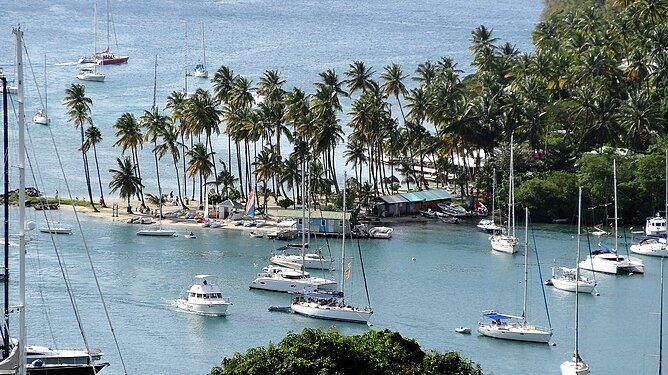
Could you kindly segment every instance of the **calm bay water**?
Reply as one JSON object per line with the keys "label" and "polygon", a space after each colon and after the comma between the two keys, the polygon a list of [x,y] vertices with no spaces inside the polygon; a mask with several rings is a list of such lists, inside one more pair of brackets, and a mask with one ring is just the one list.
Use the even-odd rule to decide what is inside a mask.
{"label": "calm bay water", "polygon": [[[495,36],[524,50],[531,50],[529,34],[539,19],[542,4],[537,1],[350,1],[204,1],[186,4],[180,1],[112,1],[113,15],[121,53],[131,55],[128,65],[104,67],[108,80],[102,84],[87,83],[87,93],[93,100],[93,120],[105,138],[98,148],[102,172],[114,167],[121,150],[114,148],[113,123],[126,110],[139,115],[152,104],[154,57],[158,55],[158,102],[162,106],[170,92],[182,89],[185,54],[189,71],[201,56],[201,28],[204,24],[207,61],[211,73],[223,63],[256,81],[265,69],[278,69],[287,81],[286,88],[296,86],[310,91],[320,72],[332,68],[342,75],[353,60],[362,60],[379,71],[386,65],[398,61],[409,74],[422,62],[450,55],[468,73],[470,32],[481,23],[495,30]],[[85,217],[82,223],[129,373],[171,374],[205,374],[225,356],[280,340],[287,333],[307,327],[329,327],[333,323],[266,311],[269,305],[287,305],[289,296],[248,290],[248,284],[267,261],[275,243],[224,230],[197,230],[197,240],[139,238],[134,226]],[[460,351],[496,374],[557,374],[560,363],[572,352],[573,294],[547,289],[556,347],[516,343],[456,334],[453,329],[461,324],[474,328],[481,310],[489,308],[520,314],[522,301],[522,257],[493,254],[485,234],[477,233],[471,225],[447,226],[435,224],[398,226],[391,241],[361,241],[371,295],[374,329],[388,328],[417,339],[426,348]],[[74,61],[92,51],[92,2],[71,0],[51,2],[10,0],[0,17],[6,31],[0,39],[0,63],[11,77],[14,48],[9,26],[21,23],[35,76],[26,71],[26,110],[29,120],[39,103],[34,81],[43,85],[43,54],[47,55],[48,95],[52,127],[28,125],[34,165],[39,166],[38,186],[49,195],[66,192],[50,139],[52,130],[74,196],[83,196],[84,186],[77,149],[79,136],[60,105],[65,88],[76,81]],[[582,352],[596,374],[654,373],[657,349],[659,260],[646,258],[646,274],[627,277],[600,276],[600,297],[582,296]],[[29,291],[29,336],[35,344],[55,343],[62,347],[82,346],[48,236],[41,235],[28,247]],[[122,368],[102,312],[77,228],[75,235],[59,238],[91,346],[104,348],[106,360],[112,363],[106,374],[122,374]],[[178,312],[172,304],[197,272],[220,275],[224,292],[234,300],[229,318],[206,318]],[[535,234],[545,276],[554,258],[559,265],[573,265],[575,227],[537,227]],[[547,325],[535,266],[531,268],[529,315],[536,324]],[[146,149],[142,158],[145,186],[154,186],[152,159]],[[105,6],[99,3],[98,46],[106,44]],[[176,186],[171,167],[165,161],[161,174],[163,186]],[[365,332],[367,326],[336,324],[344,335]],[[227,159],[226,140],[223,136],[214,142],[220,158]],[[356,301],[363,301],[360,279],[353,279]],[[210,87],[206,81],[190,78],[188,87]],[[330,240],[333,254],[339,258],[340,241]],[[63,212],[61,221],[74,224],[73,214]],[[11,140],[15,140],[15,119],[11,118]],[[45,218],[32,216],[40,225]]]}

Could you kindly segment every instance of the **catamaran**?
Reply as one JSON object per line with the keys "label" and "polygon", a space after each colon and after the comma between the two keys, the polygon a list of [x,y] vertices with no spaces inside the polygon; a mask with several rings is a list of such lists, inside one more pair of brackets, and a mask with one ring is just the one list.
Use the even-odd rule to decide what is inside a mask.
{"label": "catamaran", "polygon": [[97,52],[96,43],[96,24],[95,26],[93,55],[86,56],[78,60],[79,64],[88,64],[113,65],[127,63],[129,56],[121,55],[116,55],[110,52],[110,31],[112,22],[113,22],[111,13],[109,0],[107,0],[107,47],[100,52]]}

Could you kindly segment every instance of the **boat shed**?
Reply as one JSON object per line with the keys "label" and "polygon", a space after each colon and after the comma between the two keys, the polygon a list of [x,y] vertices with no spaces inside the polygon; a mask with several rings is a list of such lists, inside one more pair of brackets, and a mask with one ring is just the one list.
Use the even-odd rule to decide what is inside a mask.
{"label": "boat shed", "polygon": [[453,195],[441,188],[432,189],[398,194],[379,197],[375,207],[376,214],[380,217],[392,216],[411,215],[416,214],[423,210],[429,209],[438,210],[438,204],[447,201],[452,200]]}
{"label": "boat shed", "polygon": [[[344,229],[342,218],[342,213],[339,211],[329,211],[311,210],[310,213],[307,209],[306,214],[307,220],[309,223],[309,227],[308,231],[312,234],[318,234],[332,236],[340,235]],[[303,215],[302,210],[299,209],[295,210],[278,210],[275,212],[275,216],[289,218],[296,221],[296,228],[298,233],[301,233],[303,225],[302,216]],[[346,212],[346,225],[345,232],[347,235],[350,231],[349,222],[351,216],[350,212]]]}

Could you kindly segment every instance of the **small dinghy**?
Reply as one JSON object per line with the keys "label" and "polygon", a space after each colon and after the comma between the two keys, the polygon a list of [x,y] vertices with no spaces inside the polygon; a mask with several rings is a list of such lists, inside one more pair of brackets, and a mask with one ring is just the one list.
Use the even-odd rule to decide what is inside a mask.
{"label": "small dinghy", "polygon": [[471,333],[471,329],[467,327],[460,326],[460,327],[455,328],[455,331],[458,333],[465,334],[469,334]]}
{"label": "small dinghy", "polygon": [[250,237],[253,238],[263,238],[264,236],[264,234],[260,232],[251,231],[249,234]]}
{"label": "small dinghy", "polygon": [[194,239],[196,238],[195,234],[191,231],[189,232],[187,232],[184,236],[185,238]]}

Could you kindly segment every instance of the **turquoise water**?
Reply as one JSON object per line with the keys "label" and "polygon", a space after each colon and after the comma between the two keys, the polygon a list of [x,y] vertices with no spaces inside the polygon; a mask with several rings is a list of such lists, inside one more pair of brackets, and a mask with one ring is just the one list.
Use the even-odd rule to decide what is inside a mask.
{"label": "turquoise water", "polygon": [[[158,55],[158,102],[182,87],[185,47],[184,30],[188,24],[188,70],[196,64],[201,53],[200,25],[204,23],[209,71],[225,64],[254,80],[266,69],[279,69],[287,81],[286,88],[297,86],[309,91],[319,72],[333,68],[341,75],[352,61],[360,58],[378,71],[392,62],[402,63],[406,72],[412,72],[419,63],[449,55],[470,73],[469,38],[472,30],[481,23],[495,30],[495,36],[530,51],[529,34],[539,19],[542,3],[528,0],[514,1],[297,1],[289,2],[249,0],[192,3],[150,0],[146,1],[113,1],[114,17],[121,52],[131,55],[128,65],[105,67],[107,82],[87,85],[87,92],[93,100],[93,119],[105,138],[98,150],[102,172],[114,167],[121,150],[114,148],[112,124],[125,110],[139,115],[152,104],[153,60]],[[333,323],[266,311],[269,305],[287,305],[288,295],[248,290],[248,284],[267,262],[275,242],[248,238],[245,234],[227,230],[196,230],[197,240],[137,237],[135,226],[86,217],[81,219],[95,266],[129,373],[169,374],[174,373],[203,374],[232,353],[278,341],[287,333],[309,327],[329,327]],[[487,237],[470,225],[441,225],[434,223],[396,227],[393,240],[361,240],[374,313],[374,329],[388,328],[417,339],[425,349],[454,350],[471,357],[496,374],[559,374],[559,366],[572,352],[573,294],[547,289],[556,347],[508,342],[453,332],[458,325],[475,326],[481,310],[491,308],[514,314],[521,313],[523,257],[491,253]],[[79,134],[68,121],[61,103],[64,89],[76,81],[73,61],[92,51],[92,3],[71,0],[51,3],[12,0],[0,15],[0,22],[7,30],[0,39],[0,63],[12,75],[13,39],[8,26],[21,23],[38,85],[43,83],[41,61],[47,53],[48,95],[53,134],[74,196],[82,197],[84,184],[77,150]],[[659,260],[645,258],[646,274],[627,277],[599,276],[601,297],[582,296],[582,354],[597,374],[647,374],[656,371]],[[28,247],[28,321],[30,342],[71,347],[82,346],[48,236],[41,235]],[[67,261],[67,268],[91,346],[101,347],[112,366],[104,373],[122,375],[122,368],[108,329],[82,245],[81,229],[71,236],[57,237]],[[178,312],[172,304],[197,272],[219,275],[224,293],[234,299],[230,317],[221,318],[202,317]],[[30,151],[38,171],[39,186],[49,195],[66,192],[47,127],[29,125]],[[552,264],[573,265],[575,227],[539,227],[534,231],[545,276]],[[538,325],[547,325],[535,266],[531,267],[528,316]],[[33,77],[27,72],[26,112],[30,118],[38,103]],[[154,187],[152,159],[146,148],[142,156],[145,186]],[[162,164],[162,186],[176,186],[170,165]],[[336,324],[342,334],[364,333],[367,326]],[[355,301],[364,301],[359,274],[351,280]],[[104,44],[104,6],[99,7],[98,45]],[[222,137],[214,142],[220,158],[227,159],[226,139]],[[190,78],[189,87],[208,87],[207,82]],[[63,212],[60,220],[74,226],[73,214]],[[338,259],[340,242],[331,239],[331,250]],[[42,225],[45,219],[32,213],[28,216]],[[15,122],[13,118],[11,140],[15,141]],[[11,264],[17,264],[15,248]]]}
{"label": "turquoise water", "polygon": [[[285,294],[248,290],[248,284],[268,261],[271,250],[281,243],[264,239],[251,239],[245,233],[232,230],[195,228],[197,239],[140,237],[135,235],[137,226],[94,218],[84,218],[83,224],[111,317],[130,373],[205,373],[225,356],[253,347],[279,341],[289,331],[297,332],[306,327],[330,327],[333,323],[290,314],[266,311],[270,305],[288,305],[290,297]],[[455,350],[478,361],[486,371],[498,374],[558,374],[560,363],[568,358],[572,348],[574,295],[551,288],[546,290],[556,346],[503,341],[480,336],[474,331],[481,310],[491,308],[511,314],[520,314],[522,302],[523,256],[493,253],[486,235],[476,231],[473,225],[454,225],[427,223],[396,227],[392,240],[360,240],[359,245],[362,250],[374,314],[371,320],[374,330],[387,328],[417,339],[424,349]],[[597,374],[654,374],[658,344],[659,259],[645,258],[646,275],[616,276],[597,275],[600,296],[581,295],[581,348],[583,356]],[[42,303],[47,304],[57,344],[63,346],[82,346],[48,237],[41,234],[28,247],[28,273],[32,281],[28,288],[29,336],[33,342],[52,343]],[[79,228],[73,236],[58,236],[91,346],[104,348],[106,360],[113,364],[105,373],[122,374],[121,366],[108,330],[81,242]],[[225,318],[203,317],[184,313],[174,308],[174,301],[190,284],[192,274],[207,273],[218,275],[224,294],[232,298],[231,314]],[[575,247],[574,226],[536,227],[532,238],[538,247],[543,275],[548,276],[553,260],[558,265],[573,265]],[[547,326],[547,322],[534,256],[530,260],[528,317],[533,324]],[[363,284],[356,266],[350,281],[353,302],[365,303]],[[365,325],[337,323],[338,330],[345,334],[361,333],[368,329]],[[340,240],[329,239],[331,252],[339,260]],[[356,242],[346,245],[354,263],[358,265],[357,246]],[[453,331],[459,325],[473,327],[473,335],[461,335]],[[63,213],[60,221],[75,224],[72,213]],[[31,212],[29,218],[42,224],[44,219]],[[339,271],[323,274],[338,280]],[[327,251],[326,242],[319,240],[319,244]]]}

